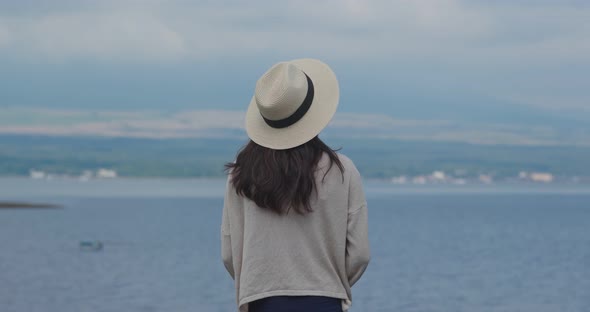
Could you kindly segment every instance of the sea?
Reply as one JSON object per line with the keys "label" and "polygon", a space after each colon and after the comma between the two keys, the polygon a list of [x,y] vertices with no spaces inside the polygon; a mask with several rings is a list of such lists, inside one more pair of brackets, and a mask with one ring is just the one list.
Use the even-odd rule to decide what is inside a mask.
{"label": "sea", "polygon": [[[233,283],[220,260],[220,222],[225,181],[221,179],[121,179],[81,181],[74,179],[35,180],[26,178],[0,178],[0,201],[19,201],[61,204],[60,209],[0,209],[0,312],[128,312],[181,311],[225,312],[237,310]],[[590,311],[590,187],[581,185],[546,185],[406,186],[368,180],[365,185],[369,210],[369,230],[372,260],[361,280],[353,288],[353,312],[378,311],[438,311],[575,312]],[[102,243],[102,249],[85,248],[80,245]]]}

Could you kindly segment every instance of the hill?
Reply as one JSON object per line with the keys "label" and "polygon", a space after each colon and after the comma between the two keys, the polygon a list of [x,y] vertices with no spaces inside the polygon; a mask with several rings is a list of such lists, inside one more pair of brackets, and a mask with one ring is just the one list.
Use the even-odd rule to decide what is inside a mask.
{"label": "hill", "polygon": [[[234,159],[239,148],[246,143],[246,139],[148,139],[92,137],[65,137],[10,135],[2,135],[0,139],[0,175],[25,176],[33,169],[55,174],[79,175],[85,170],[96,170],[100,168],[115,169],[120,176],[145,177],[190,177],[223,176],[223,164]],[[521,171],[534,171],[549,172],[558,176],[590,176],[590,147],[556,146],[480,145],[476,144],[394,140],[388,139],[344,139],[326,138],[326,142],[335,148],[342,147],[341,152],[352,158],[363,175],[368,177],[385,178],[400,175],[414,175],[427,174],[439,170],[463,176],[475,176],[479,174],[492,174],[499,177],[515,176]]]}

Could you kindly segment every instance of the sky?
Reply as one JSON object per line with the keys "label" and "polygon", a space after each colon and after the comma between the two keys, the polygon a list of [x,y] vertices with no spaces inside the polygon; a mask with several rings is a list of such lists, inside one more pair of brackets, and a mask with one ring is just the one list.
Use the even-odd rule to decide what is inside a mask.
{"label": "sky", "polygon": [[[590,142],[590,2],[561,0],[466,1],[450,0],[347,0],[283,1],[261,0],[242,1],[70,0],[0,0],[0,115],[21,116],[19,120],[0,119],[0,132],[17,132],[35,126],[45,129],[56,123],[55,114],[69,116],[91,112],[135,112],[156,111],[163,117],[181,112],[192,116],[200,111],[228,111],[226,122],[238,122],[233,114],[246,109],[258,77],[276,62],[307,57],[322,59],[333,68],[340,82],[341,97],[337,124],[354,123],[354,118],[389,118],[396,124],[419,123],[432,130],[422,135],[427,137],[455,127],[457,138],[467,132],[492,131],[493,135],[529,133],[517,142],[560,141],[567,137],[574,145]],[[54,110],[26,121],[27,112],[43,112]],[[398,130],[381,128],[381,134]],[[506,142],[499,136],[497,143]]]}

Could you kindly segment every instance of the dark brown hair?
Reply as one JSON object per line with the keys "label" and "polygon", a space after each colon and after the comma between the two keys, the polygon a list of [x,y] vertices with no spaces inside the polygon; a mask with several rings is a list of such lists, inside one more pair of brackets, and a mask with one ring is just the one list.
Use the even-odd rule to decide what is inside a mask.
{"label": "dark brown hair", "polygon": [[291,208],[301,215],[312,211],[310,200],[313,192],[317,192],[315,174],[318,164],[324,152],[328,155],[330,162],[329,166],[324,174],[323,179],[335,163],[343,175],[344,168],[336,153],[316,136],[305,144],[287,150],[275,150],[261,146],[252,141],[248,142],[239,152],[235,163],[229,163],[225,165],[226,171],[231,172],[231,181],[238,195],[244,196],[255,202],[258,207],[271,210],[279,214],[287,213]]}

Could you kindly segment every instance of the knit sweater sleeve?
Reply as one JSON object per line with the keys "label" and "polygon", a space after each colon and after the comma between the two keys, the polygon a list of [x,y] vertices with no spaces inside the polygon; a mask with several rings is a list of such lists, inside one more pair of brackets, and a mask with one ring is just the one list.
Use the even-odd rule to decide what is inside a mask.
{"label": "knit sweater sleeve", "polygon": [[226,269],[232,278],[235,279],[234,272],[232,250],[231,241],[230,222],[229,213],[231,202],[232,202],[231,197],[236,195],[233,187],[230,182],[230,178],[228,176],[228,181],[226,185],[226,191],[224,199],[223,211],[222,215],[221,234],[221,252],[222,260]]}
{"label": "knit sweater sleeve", "polygon": [[350,286],[354,285],[360,278],[367,267],[370,260],[370,256],[368,234],[368,216],[367,205],[362,185],[361,177],[357,169],[353,167],[351,170],[350,184],[349,188],[347,236],[346,249],[346,270],[348,277]]}

